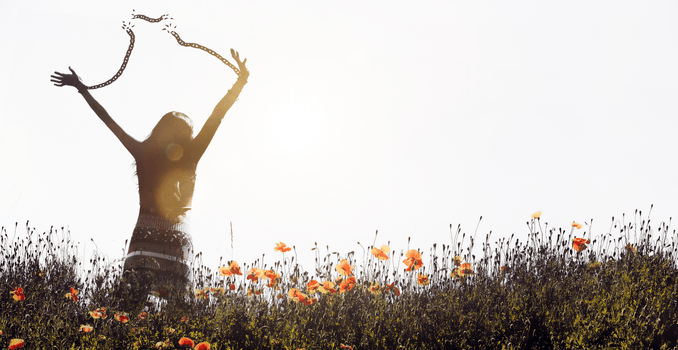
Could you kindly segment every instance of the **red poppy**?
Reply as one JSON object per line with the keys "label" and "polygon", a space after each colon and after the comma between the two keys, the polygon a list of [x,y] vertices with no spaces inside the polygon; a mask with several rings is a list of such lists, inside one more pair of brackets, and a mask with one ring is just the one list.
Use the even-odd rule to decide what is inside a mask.
{"label": "red poppy", "polygon": [[81,325],[80,330],[85,333],[91,332],[93,329],[94,328],[89,325]]}
{"label": "red poppy", "polygon": [[385,291],[389,291],[395,293],[397,297],[398,296],[400,295],[400,291],[399,288],[395,287],[395,282],[392,283],[385,286]]}
{"label": "red poppy", "polygon": [[417,280],[419,285],[424,286],[429,284],[430,282],[430,281],[427,275],[423,274],[419,274]]}
{"label": "red poppy", "polygon": [[191,348],[192,348],[195,346],[194,342],[190,338],[184,337],[182,337],[179,341],[178,345],[179,344],[181,346],[187,346]]}
{"label": "red poppy", "polygon": [[125,323],[129,322],[129,318],[128,316],[124,314],[116,313],[114,316],[115,320],[119,321],[120,322]]}
{"label": "red poppy", "polygon": [[314,294],[319,287],[320,285],[318,281],[316,280],[312,280],[308,283],[307,287],[309,295],[310,294]]}
{"label": "red poppy", "polygon": [[280,274],[276,273],[272,270],[268,270],[264,271],[264,277],[270,280],[268,286],[270,287],[274,287],[280,280]]}
{"label": "red poppy", "polygon": [[183,315],[180,321],[181,322],[186,322],[190,319],[188,317],[184,316]]}
{"label": "red poppy", "polygon": [[139,319],[144,320],[147,318],[147,312],[142,312],[138,317]]}
{"label": "red poppy", "polygon": [[277,243],[276,242],[276,246],[274,249],[275,251],[280,252],[288,252],[292,250],[289,246],[288,248],[285,243],[281,242]]}
{"label": "red poppy", "polygon": [[25,300],[25,296],[23,293],[23,288],[19,287],[15,287],[15,289],[12,293],[11,291],[10,293],[15,301],[20,301]]}
{"label": "red poppy", "polygon": [[342,344],[340,344],[340,348],[343,349],[353,350],[353,347],[351,346],[346,345]]}
{"label": "red poppy", "polygon": [[260,278],[263,278],[264,276],[264,271],[265,270],[253,267],[252,267],[248,273],[247,274],[247,279],[252,281],[255,282]]}
{"label": "red poppy", "polygon": [[10,341],[9,348],[11,350],[15,350],[20,348],[24,346],[25,345],[25,341],[22,339],[13,339]]}
{"label": "red poppy", "polygon": [[340,288],[339,292],[342,293],[349,291],[356,285],[356,278],[354,277],[348,277],[350,278],[343,279],[340,283]]}
{"label": "red poppy", "polygon": [[78,298],[77,299],[77,294],[80,292],[71,287],[70,289],[70,293],[65,294],[65,297],[71,299],[73,299],[73,301],[77,302]]}
{"label": "red poppy", "polygon": [[583,226],[581,224],[574,222],[572,223],[572,227],[574,227],[578,229],[581,229]]}
{"label": "red poppy", "polygon": [[236,285],[234,284],[230,284],[229,287],[230,290],[234,290],[236,289]]}
{"label": "red poppy", "polygon": [[349,265],[348,261],[346,259],[342,259],[338,265],[337,264],[335,268],[339,273],[340,275],[347,276],[353,276],[353,274],[352,269],[353,269],[355,265]]}
{"label": "red poppy", "polygon": [[388,260],[389,258],[388,253],[389,255],[390,249],[387,245],[382,245],[381,249],[375,247],[371,249],[371,253],[377,258],[380,260]]}
{"label": "red poppy", "polygon": [[577,238],[574,239],[573,240],[573,249],[574,249],[579,252],[580,252],[586,249],[587,248],[587,244],[591,244],[589,239]]}
{"label": "red poppy", "polygon": [[423,262],[421,256],[421,254],[416,250],[409,250],[406,254],[406,259],[402,261],[407,265],[407,267],[404,271],[409,271],[416,270],[422,267],[423,266]]}
{"label": "red poppy", "polygon": [[195,347],[195,350],[210,350],[210,344],[206,342],[200,342],[202,343],[198,343]]}

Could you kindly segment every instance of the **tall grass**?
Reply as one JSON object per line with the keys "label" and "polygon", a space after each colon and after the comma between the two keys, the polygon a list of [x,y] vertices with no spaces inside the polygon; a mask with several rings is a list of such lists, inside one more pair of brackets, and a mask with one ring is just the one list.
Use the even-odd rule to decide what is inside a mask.
{"label": "tall grass", "polygon": [[[3,226],[0,236],[0,314],[0,346],[10,345],[10,339],[22,339],[29,349],[128,349],[181,348],[181,338],[208,343],[211,349],[592,349],[665,349],[678,348],[676,233],[667,222],[654,225],[638,211],[630,222],[613,220],[608,232],[591,237],[591,221],[581,228],[549,228],[538,216],[528,221],[526,242],[510,237],[492,242],[489,233],[482,240],[476,257],[477,234],[470,237],[451,226],[449,244],[432,245],[428,261],[418,261],[421,250],[390,251],[382,261],[375,255],[384,243],[376,234],[372,245],[357,248],[361,255],[337,253],[315,246],[315,265],[310,272],[297,264],[296,251],[280,253],[280,259],[269,267],[260,260],[238,267],[231,261],[212,267],[202,266],[200,254],[194,260],[192,285],[188,288],[141,273],[122,273],[121,267],[96,253],[87,261],[78,260],[78,248],[63,229],[40,233],[26,225],[26,238],[16,238],[16,226],[11,237]],[[24,300],[15,300],[17,287],[23,288]],[[408,272],[404,260],[414,263]],[[77,301],[72,297],[71,288],[77,290]]]}

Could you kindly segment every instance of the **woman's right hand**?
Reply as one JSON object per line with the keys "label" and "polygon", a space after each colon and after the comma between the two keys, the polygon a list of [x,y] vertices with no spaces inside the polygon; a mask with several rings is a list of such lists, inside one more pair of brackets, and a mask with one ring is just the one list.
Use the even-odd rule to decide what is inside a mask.
{"label": "woman's right hand", "polygon": [[54,85],[59,87],[68,86],[72,86],[76,87],[79,91],[83,90],[87,90],[87,87],[82,82],[79,77],[71,67],[68,67],[72,74],[66,74],[54,71],[55,75],[51,75],[51,82],[54,82]]}

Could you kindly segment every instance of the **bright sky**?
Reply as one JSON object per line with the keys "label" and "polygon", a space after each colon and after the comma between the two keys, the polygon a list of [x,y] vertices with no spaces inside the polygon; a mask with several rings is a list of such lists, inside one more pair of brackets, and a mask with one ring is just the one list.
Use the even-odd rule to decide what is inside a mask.
{"label": "bright sky", "polygon": [[[188,2],[145,1],[142,7],[131,1],[0,1],[0,66],[4,68],[0,86],[0,224],[22,232],[26,220],[40,232],[66,225],[87,252],[93,250],[92,237],[101,252],[119,259],[138,216],[138,196],[132,158],[73,88],[56,88],[48,79],[54,71],[67,72],[70,65],[88,85],[100,84],[118,71],[129,41],[120,24],[131,19],[132,9],[154,18],[168,12],[184,41],[201,43],[228,58],[231,47],[247,58],[251,77],[199,164],[192,216],[194,246],[215,269],[220,256],[249,264],[265,253],[268,264],[280,258],[272,249],[279,240],[296,247],[305,270],[313,270],[314,242],[343,254],[371,244],[378,229],[378,247],[390,240],[392,249],[418,248],[427,253],[433,243],[450,244],[450,224],[472,234],[481,215],[478,241],[492,230],[491,242],[512,234],[524,240],[530,215],[539,209],[550,226],[565,227],[594,218],[593,235],[608,232],[612,218],[653,207],[654,227],[678,213],[678,196],[675,136],[678,129],[678,6],[676,2],[583,1],[553,2],[351,1],[339,3],[312,1],[232,1]],[[164,113],[175,110],[188,114],[199,129],[237,77],[228,67],[204,52],[180,46],[156,24],[135,20],[136,45],[126,71],[117,82],[91,93],[130,135],[142,141]],[[233,223],[235,251],[230,250],[229,221]]]}

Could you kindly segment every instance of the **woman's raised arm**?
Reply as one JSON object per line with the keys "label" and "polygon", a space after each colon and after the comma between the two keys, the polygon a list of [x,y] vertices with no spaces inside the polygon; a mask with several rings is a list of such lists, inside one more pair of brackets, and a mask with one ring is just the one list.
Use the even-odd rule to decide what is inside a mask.
{"label": "woman's raised arm", "polygon": [[140,149],[141,143],[130,136],[113,120],[105,109],[94,99],[73,69],[68,67],[72,74],[66,74],[58,72],[51,76],[51,82],[54,82],[54,85],[59,87],[68,86],[74,86],[84,98],[92,109],[120,141],[127,150],[135,157],[136,157]]}
{"label": "woman's raised arm", "polygon": [[194,153],[195,159],[199,160],[202,156],[212,139],[225,115],[237,99],[249,76],[249,72],[245,65],[247,59],[240,61],[239,53],[231,49],[232,56],[237,63],[239,68],[240,74],[233,86],[223,98],[218,103],[203,127],[194,139]]}

